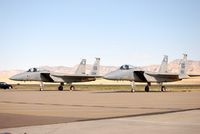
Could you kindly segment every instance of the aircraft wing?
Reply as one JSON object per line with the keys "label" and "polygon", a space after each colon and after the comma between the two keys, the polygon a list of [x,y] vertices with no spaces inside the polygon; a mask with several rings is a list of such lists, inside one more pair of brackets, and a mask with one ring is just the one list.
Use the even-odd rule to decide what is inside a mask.
{"label": "aircraft wing", "polygon": [[86,75],[88,74],[84,75],[73,75],[59,74],[51,74],[51,76],[59,77],[66,78],[100,78],[103,76],[91,75]]}
{"label": "aircraft wing", "polygon": [[157,83],[162,82],[171,82],[180,80],[179,75],[178,74],[170,73],[160,73],[148,72],[144,72],[144,76],[148,82],[159,82]]}
{"label": "aircraft wing", "polygon": [[84,82],[93,81],[97,79],[95,78],[100,78],[103,76],[91,75],[75,75],[77,74],[73,75],[59,74],[51,74],[50,76],[54,81],[58,82],[62,81],[67,83],[78,82]]}
{"label": "aircraft wing", "polygon": [[[178,74],[168,73],[151,73],[147,72],[146,74],[153,76],[157,77],[155,76],[162,77],[167,77],[176,78],[177,77],[178,79],[179,75]],[[200,77],[200,74],[188,74],[189,77]]]}
{"label": "aircraft wing", "polygon": [[152,72],[138,71],[134,71],[134,75],[138,77],[139,78],[138,82],[166,82],[175,81],[179,80],[179,76],[178,74],[168,73],[156,73]]}
{"label": "aircraft wing", "polygon": [[179,75],[178,74],[168,73],[155,73],[149,72],[145,72],[146,74],[154,77],[165,78],[179,79]]}

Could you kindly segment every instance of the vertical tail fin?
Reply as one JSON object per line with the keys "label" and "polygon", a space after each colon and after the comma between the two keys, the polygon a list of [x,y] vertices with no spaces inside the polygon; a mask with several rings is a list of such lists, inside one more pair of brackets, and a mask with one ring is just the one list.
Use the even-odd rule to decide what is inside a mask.
{"label": "vertical tail fin", "polygon": [[183,54],[183,58],[180,63],[180,68],[179,75],[179,79],[184,79],[189,77],[186,72],[187,56],[187,54]]}
{"label": "vertical tail fin", "polygon": [[96,60],[93,66],[90,74],[93,75],[100,75],[100,58],[96,58]]}
{"label": "vertical tail fin", "polygon": [[165,54],[159,69],[158,72],[161,73],[167,73],[168,71],[168,56],[166,55]]}
{"label": "vertical tail fin", "polygon": [[82,60],[79,65],[76,71],[75,70],[75,74],[80,74],[78,75],[82,74],[86,74],[86,59],[82,59]]}

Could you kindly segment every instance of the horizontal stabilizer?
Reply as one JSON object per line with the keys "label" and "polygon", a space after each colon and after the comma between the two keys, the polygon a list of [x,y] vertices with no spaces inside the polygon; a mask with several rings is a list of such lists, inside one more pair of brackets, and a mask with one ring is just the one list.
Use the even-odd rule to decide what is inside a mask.
{"label": "horizontal stabilizer", "polygon": [[190,74],[187,76],[192,77],[200,77],[200,74]]}

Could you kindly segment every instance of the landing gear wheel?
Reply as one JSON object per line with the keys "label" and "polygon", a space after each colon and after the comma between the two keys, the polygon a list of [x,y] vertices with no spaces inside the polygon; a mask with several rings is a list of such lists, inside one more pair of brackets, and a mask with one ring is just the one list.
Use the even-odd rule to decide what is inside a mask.
{"label": "landing gear wheel", "polygon": [[145,92],[149,92],[149,86],[147,86],[149,85],[145,86]]}
{"label": "landing gear wheel", "polygon": [[133,89],[131,89],[131,92],[135,92],[135,90]]}
{"label": "landing gear wheel", "polygon": [[59,91],[63,91],[63,86],[60,85],[58,88]]}
{"label": "landing gear wheel", "polygon": [[71,91],[75,90],[75,86],[71,85],[70,87],[70,91]]}
{"label": "landing gear wheel", "polygon": [[166,91],[166,87],[165,86],[161,86],[161,92],[165,92]]}

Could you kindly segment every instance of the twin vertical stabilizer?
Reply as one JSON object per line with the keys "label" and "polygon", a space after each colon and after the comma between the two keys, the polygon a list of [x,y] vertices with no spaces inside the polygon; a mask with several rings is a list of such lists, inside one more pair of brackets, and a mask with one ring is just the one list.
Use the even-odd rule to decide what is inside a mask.
{"label": "twin vertical stabilizer", "polygon": [[168,71],[168,56],[166,55],[165,54],[162,62],[158,71],[160,73],[167,73]]}
{"label": "twin vertical stabilizer", "polygon": [[93,75],[100,75],[100,58],[96,58],[96,60],[93,66],[90,74]]}
{"label": "twin vertical stabilizer", "polygon": [[[75,72],[75,74],[79,75],[86,74],[86,59],[82,59],[82,60],[77,69]],[[90,73],[92,75],[99,75],[100,73],[100,58],[96,58],[96,60],[94,64],[93,65],[92,69]]]}
{"label": "twin vertical stabilizer", "polygon": [[82,60],[79,65],[76,71],[75,70],[75,74],[81,75],[82,74],[86,74],[86,59],[82,59]]}
{"label": "twin vertical stabilizer", "polygon": [[179,79],[189,78],[187,77],[189,77],[186,72],[187,56],[187,54],[183,54],[183,58],[180,63],[180,68],[179,75]]}

